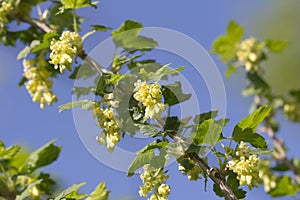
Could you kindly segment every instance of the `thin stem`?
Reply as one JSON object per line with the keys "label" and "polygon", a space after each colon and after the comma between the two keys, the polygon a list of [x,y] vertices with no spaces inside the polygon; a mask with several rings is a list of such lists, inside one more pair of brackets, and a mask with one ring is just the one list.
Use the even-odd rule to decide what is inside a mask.
{"label": "thin stem", "polygon": [[76,11],[74,8],[73,13],[73,27],[75,32],[78,32],[77,18]]}

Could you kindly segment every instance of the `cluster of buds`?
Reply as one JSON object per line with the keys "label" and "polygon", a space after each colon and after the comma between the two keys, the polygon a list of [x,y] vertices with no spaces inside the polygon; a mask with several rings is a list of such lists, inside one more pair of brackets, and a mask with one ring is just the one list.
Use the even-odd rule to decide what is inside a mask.
{"label": "cluster of buds", "polygon": [[286,117],[290,120],[294,122],[296,122],[300,121],[300,105],[298,101],[295,97],[291,97],[291,98],[287,100],[283,107],[283,111]]}
{"label": "cluster of buds", "polygon": [[237,179],[238,179],[241,186],[243,186],[247,184],[249,189],[252,189],[252,187],[257,187],[259,179],[258,174],[258,167],[259,157],[256,155],[251,155],[250,151],[250,147],[245,143],[241,141],[235,152],[235,154],[232,159],[232,160],[228,162],[227,167],[230,170],[237,174]]}
{"label": "cluster of buds", "polygon": [[165,104],[160,103],[162,99],[162,93],[160,84],[156,82],[157,83],[148,84],[144,81],[139,80],[133,85],[135,86],[134,93],[133,97],[142,104],[142,105],[146,107],[145,110],[145,116],[143,116],[147,119],[149,118],[151,119],[158,115],[164,110],[165,110],[166,106]]}
{"label": "cluster of buds", "polygon": [[238,46],[238,50],[236,52],[236,56],[239,62],[239,64],[245,67],[246,71],[258,71],[259,69],[259,63],[262,59],[264,54],[262,50],[264,46],[263,43],[258,42],[255,38],[251,37],[247,39],[241,42],[242,43]]}
{"label": "cluster of buds", "polygon": [[0,33],[3,30],[4,24],[8,22],[7,16],[13,8],[11,3],[9,2],[3,1],[0,6]]}
{"label": "cluster of buds", "polygon": [[52,89],[52,81],[50,80],[49,79],[51,75],[49,71],[46,69],[47,63],[44,59],[40,59],[37,63],[33,60],[23,60],[23,64],[24,70],[23,76],[28,80],[25,84],[25,86],[32,98],[33,102],[40,102],[40,108],[44,110],[45,104],[52,105],[52,103],[57,101],[57,97],[53,94]]}
{"label": "cluster of buds", "polygon": [[96,103],[94,110],[94,114],[97,118],[98,122],[98,126],[103,129],[101,136],[99,136],[95,139],[101,144],[105,144],[107,148],[109,151],[113,151],[116,145],[120,140],[121,135],[120,131],[121,127],[121,123],[119,119],[115,116],[114,109],[118,107],[119,103],[119,101],[113,100],[114,96],[113,93],[109,93],[104,95],[102,103],[103,108],[100,107],[100,101],[97,105]]}
{"label": "cluster of buds", "polygon": [[52,39],[50,46],[51,51],[52,51],[50,55],[50,59],[49,63],[54,65],[54,68],[57,69],[59,68],[60,73],[63,73],[65,69],[72,70],[71,65],[72,67],[73,58],[76,53],[81,42],[81,38],[77,32],[64,31],[59,39],[60,40]]}
{"label": "cluster of buds", "polygon": [[[163,168],[157,169],[148,164],[143,167],[144,171],[140,176],[141,179],[143,183],[143,186],[140,186],[139,195],[143,197],[147,198],[150,200],[166,200],[169,198],[167,197],[170,193],[170,186],[165,183],[166,181],[169,177],[165,175],[165,172],[161,169]],[[148,197],[150,192],[151,193],[152,193],[149,199]]]}
{"label": "cluster of buds", "polygon": [[259,177],[263,183],[265,191],[268,192],[272,189],[276,187],[277,183],[276,182],[277,176],[271,173],[270,168],[270,160],[260,160],[259,165]]}

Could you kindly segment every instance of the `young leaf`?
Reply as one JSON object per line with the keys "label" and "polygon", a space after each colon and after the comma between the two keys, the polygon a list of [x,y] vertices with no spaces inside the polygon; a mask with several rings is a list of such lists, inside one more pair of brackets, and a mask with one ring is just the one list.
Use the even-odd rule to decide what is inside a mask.
{"label": "young leaf", "polygon": [[92,108],[93,108],[94,104],[94,102],[89,100],[78,100],[80,101],[75,101],[64,104],[60,106],[59,107],[59,112],[63,112],[62,111],[71,109],[77,107],[81,106],[84,109],[88,110]]}
{"label": "young leaf", "polygon": [[288,44],[286,41],[282,41],[270,40],[266,40],[266,45],[269,50],[275,53],[279,53],[282,52],[283,48]]}
{"label": "young leaf", "polygon": [[17,60],[24,58],[28,57],[27,56],[31,51],[33,49],[40,44],[40,41],[36,40],[33,40],[30,45],[31,46],[27,46],[22,50],[20,51],[17,57]]}
{"label": "young leaf", "polygon": [[62,3],[64,7],[64,9],[75,9],[73,10],[89,6],[95,7],[96,5],[96,3],[91,1],[92,0],[61,0]]}
{"label": "young leaf", "polygon": [[226,71],[225,78],[228,79],[230,78],[232,74],[236,72],[237,69],[236,66],[232,65],[229,65]]}
{"label": "young leaf", "polygon": [[232,41],[236,42],[240,42],[242,40],[244,32],[243,34],[243,27],[236,23],[235,21],[231,20],[228,25],[227,28],[227,33],[228,39],[229,37]]}
{"label": "young leaf", "polygon": [[149,164],[154,157],[155,157],[154,150],[150,150],[142,153],[138,153],[136,158],[135,159],[131,164],[129,167],[127,174],[128,177],[133,176],[136,170],[142,167],[146,164]]}
{"label": "young leaf", "polygon": [[101,182],[95,189],[86,199],[87,200],[107,200],[109,199],[109,195],[110,191],[106,189],[106,187],[105,182]]}
{"label": "young leaf", "polygon": [[7,149],[1,140],[0,141],[0,161],[1,159],[6,160],[8,160],[14,157],[19,151],[21,147],[19,146],[12,146],[8,148]]}
{"label": "young leaf", "polygon": [[76,184],[73,185],[69,187],[57,195],[53,200],[61,200],[66,199],[67,195],[72,194],[70,193],[76,192],[80,189],[79,188],[86,184],[85,181],[84,183]]}
{"label": "young leaf", "polygon": [[167,105],[172,106],[183,102],[191,98],[191,94],[184,94],[182,91],[182,89],[181,82],[175,82],[175,83],[167,85],[162,86],[162,93],[164,97],[164,103],[169,104]]}
{"label": "young leaf", "polygon": [[168,142],[167,141],[161,142],[155,141],[147,145],[142,149],[139,151],[137,152],[140,153],[144,153],[150,151],[154,149],[161,149],[167,146],[168,144]]}
{"label": "young leaf", "polygon": [[150,135],[148,136],[152,137],[156,136],[160,134],[160,131],[158,130],[157,129],[154,125],[150,124],[139,124],[137,125],[139,128],[141,133],[142,133],[146,135]]}
{"label": "young leaf", "polygon": [[23,170],[31,172],[35,171],[38,168],[48,165],[57,159],[61,150],[61,147],[54,145],[55,141],[54,139],[37,150],[30,154],[26,161],[24,167],[23,165]]}
{"label": "young leaf", "polygon": [[33,52],[37,52],[45,48],[48,48],[50,45],[50,43],[53,38],[57,38],[59,36],[54,32],[48,32],[50,33],[46,33],[43,38],[43,42],[36,46],[30,51]]}
{"label": "young leaf", "polygon": [[167,117],[165,122],[164,129],[166,131],[172,131],[177,132],[179,128],[181,123],[178,118],[177,116],[173,116],[171,117]]}
{"label": "young leaf", "polygon": [[300,191],[300,186],[295,183],[293,183],[293,180],[287,175],[280,178],[280,179],[277,183],[276,187],[268,193],[273,197],[286,196],[293,196],[298,192]]}
{"label": "young leaf", "polygon": [[253,147],[258,148],[264,149],[267,148],[267,144],[265,140],[262,136],[255,132],[252,131],[254,130],[247,128],[249,129],[243,129],[243,130],[238,126],[237,125],[234,129],[233,140],[235,140],[237,142],[241,142],[241,141],[245,142],[249,142]]}

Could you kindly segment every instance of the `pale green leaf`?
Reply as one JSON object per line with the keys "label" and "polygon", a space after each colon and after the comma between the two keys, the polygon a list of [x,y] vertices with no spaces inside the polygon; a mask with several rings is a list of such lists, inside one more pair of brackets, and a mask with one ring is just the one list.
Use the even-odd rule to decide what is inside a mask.
{"label": "pale green leaf", "polygon": [[138,153],[136,158],[135,159],[131,164],[129,167],[128,171],[127,176],[133,176],[134,172],[138,169],[142,167],[146,164],[149,164],[154,157],[155,157],[154,150],[150,150],[142,153]]}
{"label": "pale green leaf", "polygon": [[61,200],[66,198],[66,196],[74,192],[75,191],[76,193],[79,189],[81,187],[86,184],[85,181],[84,183],[76,184],[73,185],[64,190],[55,197],[54,200]]}
{"label": "pale green leaf", "polygon": [[59,107],[59,112],[63,112],[61,111],[72,109],[76,107],[80,107],[84,108],[88,110],[92,108],[93,108],[94,104],[94,102],[89,100],[78,100],[80,101],[75,101],[64,104],[60,106]]}
{"label": "pale green leaf", "polygon": [[109,195],[110,191],[106,189],[106,187],[105,182],[101,182],[95,189],[86,199],[87,200],[107,200],[109,199]]}
{"label": "pale green leaf", "polygon": [[17,195],[15,200],[23,200],[30,196],[31,194],[31,192],[30,192],[33,187],[34,189],[34,187],[42,182],[42,180],[38,180],[28,185],[24,191],[19,195]]}

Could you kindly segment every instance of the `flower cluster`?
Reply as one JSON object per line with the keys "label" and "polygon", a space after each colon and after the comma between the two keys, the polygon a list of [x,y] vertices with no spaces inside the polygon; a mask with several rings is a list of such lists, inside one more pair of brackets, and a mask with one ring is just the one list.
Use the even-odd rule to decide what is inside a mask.
{"label": "flower cluster", "polygon": [[257,41],[255,38],[251,37],[241,42],[236,53],[236,56],[241,65],[245,66],[246,71],[258,71],[259,69],[259,67],[258,62],[261,61],[263,54],[262,47],[263,49],[263,44]]}
{"label": "flower cluster", "polygon": [[270,160],[260,160],[259,165],[259,177],[262,181],[263,182],[265,191],[268,192],[272,189],[276,187],[277,183],[276,182],[277,176],[271,173],[270,168]]}
{"label": "flower cluster", "polygon": [[139,195],[143,197],[147,198],[149,193],[153,194],[147,199],[152,200],[165,200],[169,199],[167,197],[170,193],[170,186],[169,186],[165,183],[166,181],[169,177],[165,175],[165,172],[160,168],[161,169],[156,169],[148,164],[143,167],[144,171],[145,172],[140,175],[140,177],[143,183],[143,186],[140,186]]}
{"label": "flower cluster", "polygon": [[227,167],[230,170],[237,174],[237,179],[239,180],[239,184],[243,186],[247,184],[249,189],[252,189],[252,187],[257,187],[259,178],[258,175],[258,167],[259,157],[256,155],[251,155],[250,152],[250,148],[246,143],[242,142],[240,142],[240,144],[237,148],[235,152],[235,155],[232,160],[228,162]]}
{"label": "flower cluster", "polygon": [[73,58],[77,51],[81,41],[81,39],[78,33],[74,32],[66,31],[64,31],[59,39],[60,40],[52,39],[50,46],[50,48],[52,51],[50,55],[50,59],[49,63],[54,65],[54,68],[56,69],[60,68],[59,69],[62,74],[66,68],[71,71],[71,67],[73,60]]}
{"label": "flower cluster", "polygon": [[10,2],[6,2],[4,0],[1,4],[0,9],[0,33],[3,30],[4,24],[8,22],[7,15],[13,8]]}
{"label": "flower cluster", "polygon": [[148,84],[144,81],[139,80],[133,85],[135,86],[134,93],[133,97],[138,101],[144,106],[146,107],[145,112],[145,117],[146,119],[150,118],[151,119],[162,112],[164,110],[165,110],[166,105],[161,103],[160,102],[162,98],[162,92],[160,86],[160,84],[156,82],[157,83]]}
{"label": "flower cluster", "polygon": [[35,60],[28,60],[24,59],[23,62],[24,71],[23,76],[28,80],[25,84],[26,88],[31,96],[34,103],[35,102],[40,102],[40,108],[44,110],[45,104],[52,105],[52,103],[57,101],[57,97],[53,94],[52,89],[52,81],[50,80],[49,79],[51,75],[49,71],[46,69],[47,63],[44,59],[39,59],[39,60],[36,64]]}
{"label": "flower cluster", "polygon": [[112,152],[116,145],[120,140],[121,135],[120,131],[121,125],[121,123],[114,113],[114,108],[118,107],[119,102],[115,100],[113,100],[114,96],[112,92],[108,94],[104,95],[103,101],[103,105],[107,106],[105,107],[107,108],[102,108],[100,107],[100,103],[96,104],[95,108],[94,109],[94,113],[98,120],[98,126],[102,128],[103,129],[103,133],[95,139],[101,144],[105,144],[108,150]]}
{"label": "flower cluster", "polygon": [[283,111],[286,117],[290,120],[294,122],[296,122],[300,121],[300,105],[297,99],[293,97],[291,97],[291,98],[287,100],[287,101],[283,107]]}

